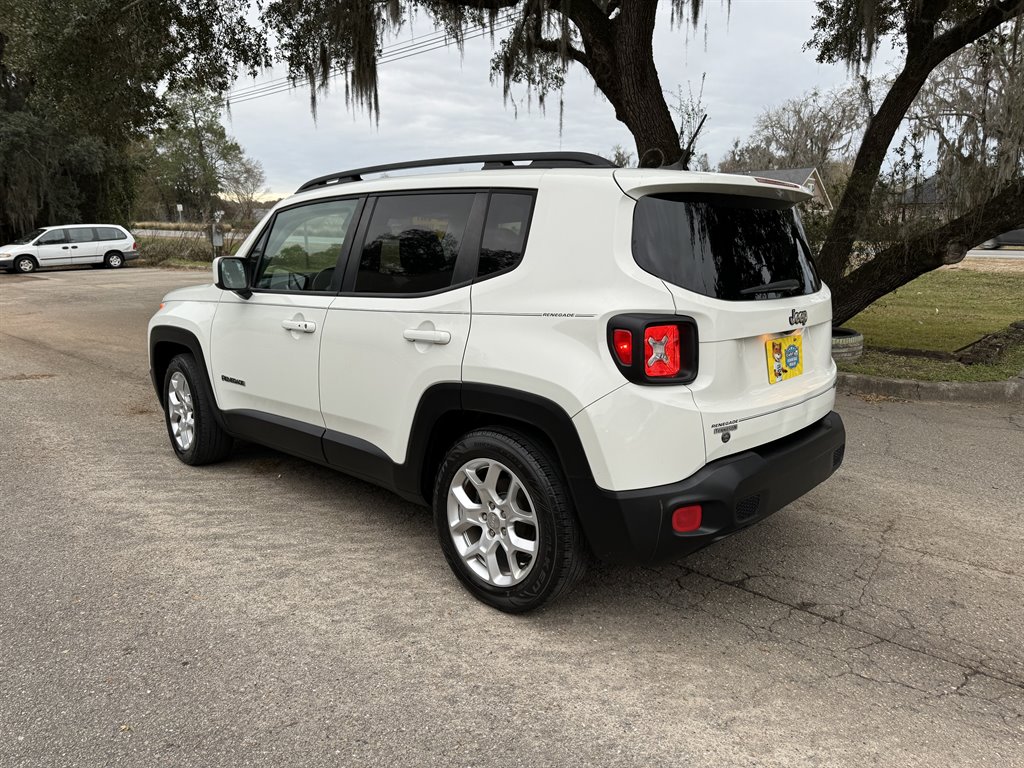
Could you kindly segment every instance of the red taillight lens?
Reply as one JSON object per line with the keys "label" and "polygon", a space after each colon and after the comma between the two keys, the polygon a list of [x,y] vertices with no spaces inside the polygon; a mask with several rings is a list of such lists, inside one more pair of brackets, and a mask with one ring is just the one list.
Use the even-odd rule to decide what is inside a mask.
{"label": "red taillight lens", "polygon": [[615,329],[613,336],[613,345],[616,356],[621,364],[625,366],[632,366],[633,352],[633,339],[631,331],[620,329]]}
{"label": "red taillight lens", "polygon": [[138,248],[137,243],[135,242],[133,242],[132,250],[137,250]]}
{"label": "red taillight lens", "polygon": [[644,334],[644,371],[648,377],[669,377],[676,376],[680,370],[680,342],[679,329],[677,325],[655,325],[646,327]]}
{"label": "red taillight lens", "polygon": [[678,508],[674,511],[672,517],[672,526],[674,531],[678,533],[683,533],[695,531],[700,528],[702,520],[702,509],[700,505],[692,505]]}

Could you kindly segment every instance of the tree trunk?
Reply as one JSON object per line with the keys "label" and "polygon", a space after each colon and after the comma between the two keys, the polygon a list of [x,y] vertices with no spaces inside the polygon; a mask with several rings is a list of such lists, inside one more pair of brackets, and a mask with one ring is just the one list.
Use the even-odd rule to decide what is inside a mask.
{"label": "tree trunk", "polygon": [[1017,226],[1024,208],[1024,180],[1017,180],[1002,189],[997,195],[954,220],[931,231],[891,246],[878,254],[869,262],[856,269],[830,286],[833,294],[833,323],[838,326],[847,321],[876,300],[925,273],[944,265],[958,263],[973,245]]}
{"label": "tree trunk", "polygon": [[851,253],[856,235],[862,226],[871,206],[872,193],[890,145],[914,99],[926,81],[930,68],[909,69],[909,64],[896,79],[878,110],[868,124],[850,176],[817,259],[822,279],[835,289],[840,283]]}
{"label": "tree trunk", "polygon": [[653,57],[653,36],[658,4],[647,0],[623,0],[619,15],[610,20],[596,11],[596,6],[587,0],[560,7],[580,32],[585,54],[576,58],[590,73],[596,84],[612,105],[617,119],[627,127],[636,142],[638,164],[642,167],[656,167],[673,163],[682,155],[678,134],[664,95]]}

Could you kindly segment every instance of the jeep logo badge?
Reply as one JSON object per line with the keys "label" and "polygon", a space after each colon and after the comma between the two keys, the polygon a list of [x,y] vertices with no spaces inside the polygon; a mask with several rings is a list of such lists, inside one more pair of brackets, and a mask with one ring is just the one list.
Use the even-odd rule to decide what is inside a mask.
{"label": "jeep logo badge", "polygon": [[808,318],[807,311],[803,310],[798,311],[794,309],[789,318],[789,324],[792,326],[801,325],[805,325]]}

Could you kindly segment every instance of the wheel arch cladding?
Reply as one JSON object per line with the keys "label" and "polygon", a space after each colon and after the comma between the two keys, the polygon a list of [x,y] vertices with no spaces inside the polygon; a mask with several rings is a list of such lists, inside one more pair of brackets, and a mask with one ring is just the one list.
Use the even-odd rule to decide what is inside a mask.
{"label": "wheel arch cladding", "polygon": [[557,403],[537,395],[494,385],[468,383],[460,384],[439,384],[428,389],[420,403],[412,428],[406,462],[396,479],[401,493],[408,498],[414,495],[428,501],[432,498],[436,472],[449,448],[463,433],[486,426],[503,426],[519,430],[548,449],[563,474],[587,543],[597,556],[616,549],[616,535],[604,521],[595,520],[588,510],[599,509],[604,505],[596,503],[599,493],[579,436],[569,415]]}
{"label": "wheel arch cladding", "polygon": [[[196,336],[191,331],[171,326],[158,326],[153,328],[150,334],[150,358],[152,382],[161,404],[163,406],[163,384],[167,369],[174,357],[180,354],[190,353],[196,361],[209,387],[215,404],[216,400],[213,384],[210,378],[201,344]],[[222,421],[219,408],[215,408],[215,413],[218,423]]]}

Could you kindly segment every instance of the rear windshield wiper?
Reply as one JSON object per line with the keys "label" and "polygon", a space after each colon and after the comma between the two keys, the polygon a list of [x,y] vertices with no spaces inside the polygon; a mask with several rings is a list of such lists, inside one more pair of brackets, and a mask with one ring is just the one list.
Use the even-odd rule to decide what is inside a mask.
{"label": "rear windshield wiper", "polygon": [[743,289],[738,292],[742,295],[747,295],[774,292],[792,292],[800,289],[801,285],[800,281],[796,279],[786,279]]}

